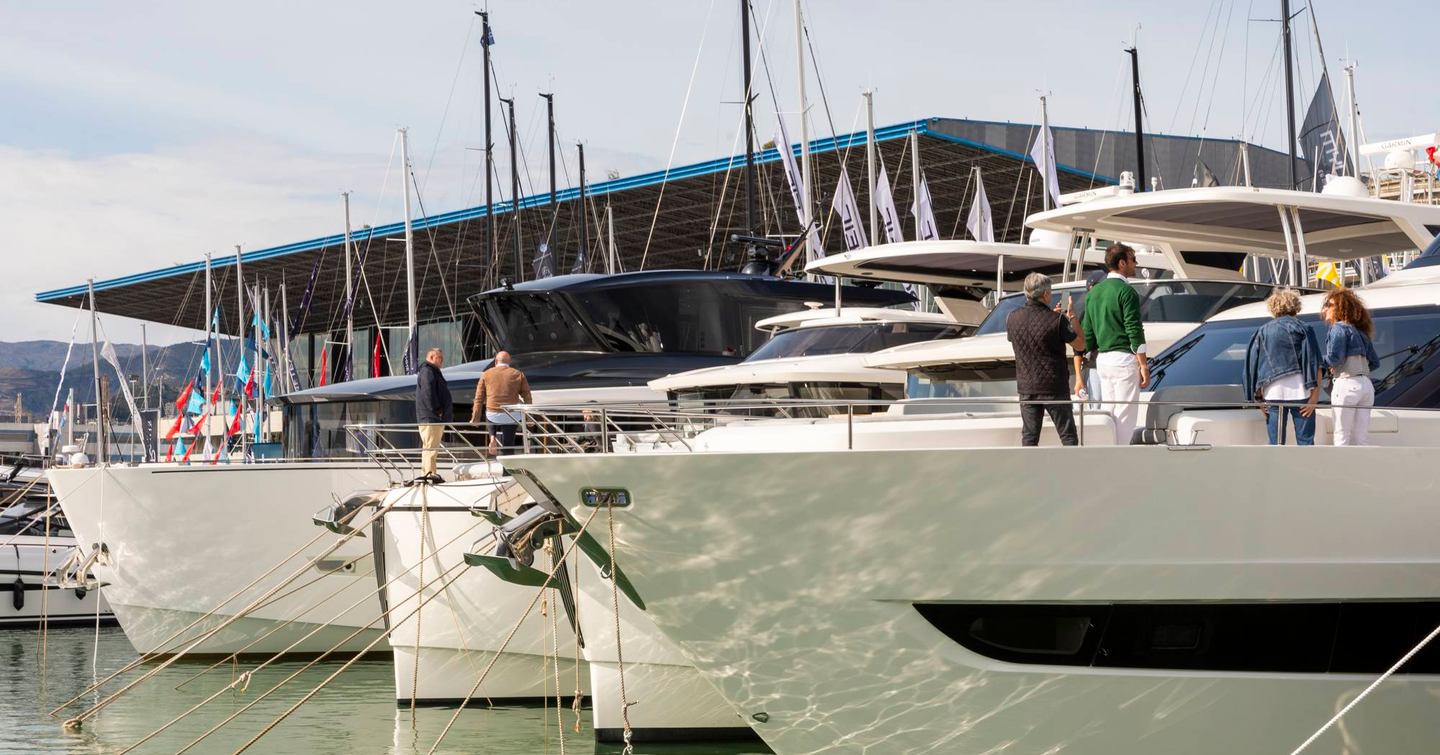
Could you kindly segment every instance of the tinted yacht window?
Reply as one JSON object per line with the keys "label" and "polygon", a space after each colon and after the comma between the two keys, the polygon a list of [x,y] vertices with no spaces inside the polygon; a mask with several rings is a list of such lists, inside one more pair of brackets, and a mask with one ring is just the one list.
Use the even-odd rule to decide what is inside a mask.
{"label": "tinted yacht window", "polygon": [[[1196,281],[1190,280],[1165,279],[1154,281],[1131,281],[1140,297],[1142,320],[1146,322],[1201,322],[1218,313],[1240,305],[1262,301],[1273,290],[1270,286],[1246,282]],[[1004,332],[1006,316],[1024,303],[1024,296],[1016,294],[1003,298],[977,330],[977,334]],[[1056,289],[1052,294],[1052,306],[1060,304],[1067,293],[1071,296],[1073,306],[1083,319],[1085,290],[1077,288]]]}
{"label": "tinted yacht window", "polygon": [[850,325],[836,325],[793,329],[775,335],[763,346],[748,357],[746,361],[832,354],[869,353],[908,343],[944,338],[953,338],[965,335],[969,328],[926,323],[867,323]]}
{"label": "tinted yacht window", "polygon": [[[1376,404],[1400,407],[1440,407],[1440,386],[1434,378],[1440,360],[1440,307],[1421,306],[1373,310],[1375,347],[1381,358],[1381,365],[1371,376],[1376,386]],[[1268,318],[1205,323],[1152,360],[1150,390],[1176,386],[1241,384],[1246,350],[1253,334]],[[1307,314],[1299,318],[1315,330],[1317,338],[1323,344],[1326,327],[1317,314]]]}

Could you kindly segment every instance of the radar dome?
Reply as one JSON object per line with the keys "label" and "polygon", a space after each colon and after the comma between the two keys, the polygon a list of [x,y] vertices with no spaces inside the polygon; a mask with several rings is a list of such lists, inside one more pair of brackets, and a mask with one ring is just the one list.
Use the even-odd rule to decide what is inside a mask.
{"label": "radar dome", "polygon": [[1070,234],[1044,229],[1032,229],[1027,243],[1031,246],[1065,249],[1070,244]]}
{"label": "radar dome", "polygon": [[1363,182],[1354,176],[1340,175],[1328,175],[1325,180],[1321,193],[1325,195],[1331,195],[1363,198],[1368,197],[1369,193]]}
{"label": "radar dome", "polygon": [[1412,151],[1408,149],[1400,149],[1391,152],[1386,155],[1385,162],[1385,168],[1391,170],[1409,170],[1414,168],[1415,162],[1414,155]]}

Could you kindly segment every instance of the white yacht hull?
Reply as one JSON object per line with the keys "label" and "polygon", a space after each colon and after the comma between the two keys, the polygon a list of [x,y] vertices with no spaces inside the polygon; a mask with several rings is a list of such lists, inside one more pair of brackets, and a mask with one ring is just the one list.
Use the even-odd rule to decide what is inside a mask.
{"label": "white yacht hull", "polygon": [[[589,486],[625,488],[633,504],[615,512],[619,567],[637,589],[655,623],[716,686],[777,753],[862,752],[1150,753],[1291,752],[1372,681],[1377,673],[1319,673],[1133,668],[1001,661],[966,648],[924,618],[913,604],[1114,604],[1379,601],[1433,601],[1440,593],[1440,530],[1435,514],[1439,450],[1406,448],[1316,448],[1221,447],[1186,451],[1161,447],[920,450],[540,456],[507,458],[506,468],[530,473],[581,521],[588,513],[575,492]],[[1306,751],[1314,753],[1430,752],[1440,743],[1440,718],[1433,714],[1440,676],[1401,674],[1382,685]],[[1380,669],[1397,659],[1423,632],[1380,655]]]}
{"label": "white yacht hull", "polygon": [[[199,654],[359,652],[382,633],[370,538],[358,537],[345,542],[319,564],[306,566],[341,538],[314,526],[311,515],[352,493],[387,487],[388,481],[378,465],[358,460],[332,463],[184,465],[170,464],[51,469],[49,479],[80,544],[104,543],[110,554],[92,567],[127,638],[141,653],[175,653],[186,649],[204,630],[231,622],[188,652]],[[299,575],[252,610],[243,610],[299,571]],[[192,629],[181,631],[201,617],[206,617]]]}
{"label": "white yacht hull", "polygon": [[[494,485],[489,480],[396,490],[389,500],[400,500],[383,518],[386,582],[395,581],[386,591],[394,623],[391,639],[398,701],[407,705],[413,692],[420,703],[451,703],[470,697],[519,701],[555,695],[554,660],[558,649],[561,697],[573,696],[578,681],[581,692],[592,696],[593,728],[601,741],[620,741],[624,729],[612,593],[598,566],[582,556],[573,557],[570,568],[584,645],[577,663],[575,635],[553,592],[547,597],[547,608],[558,613],[554,624],[536,608],[522,623],[502,656],[473,695],[477,679],[534,597],[535,588],[507,584],[478,566],[464,569],[454,580],[426,589],[429,599],[418,622],[411,616],[419,573],[421,522],[425,523],[426,584],[462,562],[465,551],[491,531],[491,524],[469,513],[468,507],[484,505]],[[730,706],[623,593],[619,597],[625,690],[630,701],[629,721],[634,740],[664,741],[748,738],[754,736]],[[603,519],[592,522],[592,533],[604,540]],[[534,566],[545,570],[542,553]]]}
{"label": "white yacht hull", "polygon": [[75,624],[114,623],[114,616],[99,589],[64,585],[52,574],[70,557],[77,544],[71,537],[47,537],[40,535],[0,536],[0,591],[0,628],[38,626],[43,623],[52,626]]}
{"label": "white yacht hull", "polygon": [[[538,589],[506,583],[483,568],[464,565],[464,553],[493,529],[489,521],[470,514],[470,507],[484,504],[495,483],[486,480],[397,488],[389,493],[386,502],[394,504],[383,517],[385,603],[389,610],[397,703],[452,704],[468,699],[521,703],[556,697],[557,657],[560,697],[571,699],[579,678],[582,695],[589,694],[589,674],[577,658],[575,636],[553,589],[547,589],[543,607],[538,603],[528,611]],[[538,554],[536,568],[549,568]]]}

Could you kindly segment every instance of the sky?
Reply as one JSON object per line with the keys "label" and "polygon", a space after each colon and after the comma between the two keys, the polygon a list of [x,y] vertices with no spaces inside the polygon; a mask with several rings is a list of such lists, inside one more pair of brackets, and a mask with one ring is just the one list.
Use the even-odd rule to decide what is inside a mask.
{"label": "sky", "polygon": [[[83,0],[52,3],[0,0],[0,258],[7,262],[0,292],[0,340],[69,339],[77,310],[34,303],[34,293],[186,262],[335,233],[342,229],[341,191],[352,191],[354,225],[396,222],[402,215],[395,129],[409,127],[411,155],[425,209],[432,213],[479,204],[483,101],[477,3],[455,1],[322,3],[264,0],[233,4],[145,0],[125,4]],[[1283,150],[1285,127],[1278,50],[1278,3],[1243,0],[1052,2],[806,0],[811,136],[850,132],[861,125],[861,90],[874,87],[877,125],[931,116],[1037,122],[1040,92],[1046,92],[1054,125],[1129,129],[1132,123],[1127,45],[1139,44],[1148,131],[1241,138]],[[584,141],[592,181],[733,154],[740,126],[739,3],[719,0],[624,1],[492,0],[497,94],[515,97],[526,194],[543,190],[545,163],[544,91],[555,92],[563,187],[574,184],[574,143]],[[1298,120],[1321,74],[1311,19],[1317,19],[1328,67],[1340,87],[1344,61],[1353,60],[1366,140],[1430,132],[1440,125],[1440,102],[1418,41],[1436,38],[1440,23],[1421,2],[1388,2],[1383,10],[1338,0],[1294,1]],[[799,139],[794,6],[789,0],[752,0],[757,37],[757,131],[767,141],[782,111]],[[106,330],[115,341],[139,341],[138,322],[107,317]],[[509,171],[500,106],[494,108],[498,169]],[[178,328],[150,327],[152,344],[194,336]],[[1396,44],[1397,27],[1411,42]]]}

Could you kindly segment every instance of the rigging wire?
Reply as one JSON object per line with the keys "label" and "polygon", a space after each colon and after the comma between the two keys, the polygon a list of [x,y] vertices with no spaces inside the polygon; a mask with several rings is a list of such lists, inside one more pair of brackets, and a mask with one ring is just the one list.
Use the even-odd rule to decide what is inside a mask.
{"label": "rigging wire", "polygon": [[[711,1],[690,76],[667,163],[657,195],[655,210],[652,214],[650,226],[642,253],[640,269],[644,270],[653,238],[665,192],[688,109],[705,43],[714,13],[714,0]],[[582,223],[585,214],[582,207]]]}

